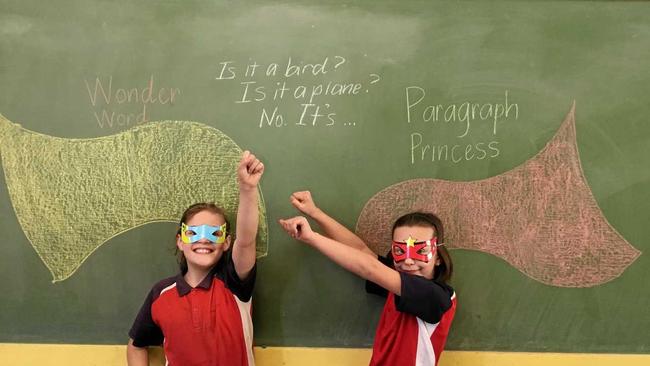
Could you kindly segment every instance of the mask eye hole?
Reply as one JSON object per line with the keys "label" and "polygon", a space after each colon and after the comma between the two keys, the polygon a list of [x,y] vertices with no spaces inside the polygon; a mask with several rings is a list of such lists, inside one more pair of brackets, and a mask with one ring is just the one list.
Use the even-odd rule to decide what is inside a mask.
{"label": "mask eye hole", "polygon": [[217,237],[221,237],[223,236],[223,232],[222,230],[218,230],[214,232],[213,231],[213,235]]}
{"label": "mask eye hole", "polygon": [[195,232],[191,230],[187,230],[186,232],[185,230],[185,235],[188,236],[192,236],[197,234]]}
{"label": "mask eye hole", "polygon": [[418,254],[425,255],[430,253],[431,251],[430,247],[426,246],[417,251]]}
{"label": "mask eye hole", "polygon": [[403,255],[404,253],[404,252],[400,247],[396,246],[393,249],[394,254],[397,255]]}

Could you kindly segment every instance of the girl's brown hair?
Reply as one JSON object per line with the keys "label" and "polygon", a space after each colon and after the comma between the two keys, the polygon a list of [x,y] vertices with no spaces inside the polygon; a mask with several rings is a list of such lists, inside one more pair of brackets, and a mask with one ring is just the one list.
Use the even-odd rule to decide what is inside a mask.
{"label": "girl's brown hair", "polygon": [[434,267],[434,275],[433,279],[446,284],[451,278],[453,271],[453,264],[449,252],[444,245],[444,229],[441,220],[434,214],[422,212],[414,212],[402,216],[395,221],[392,228],[393,233],[397,227],[409,226],[430,227],[434,229],[437,240],[438,246],[436,249],[440,260],[440,264]]}
{"label": "girl's brown hair", "polygon": [[[203,211],[207,211],[222,216],[226,223],[227,230],[230,231],[232,228],[225,214],[225,210],[213,203],[209,202],[203,202],[199,203],[196,203],[190,206],[186,209],[181,217],[177,230],[176,237],[180,236],[182,223],[185,223],[198,213]],[[187,262],[182,251],[180,251],[175,245],[175,253],[182,274],[186,273],[188,269]]]}

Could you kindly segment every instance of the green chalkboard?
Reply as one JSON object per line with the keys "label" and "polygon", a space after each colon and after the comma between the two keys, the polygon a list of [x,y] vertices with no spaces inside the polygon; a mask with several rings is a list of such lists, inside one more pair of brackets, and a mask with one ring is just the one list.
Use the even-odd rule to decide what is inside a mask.
{"label": "green chalkboard", "polygon": [[[534,1],[530,2],[344,1],[227,2],[202,0],[149,2],[88,0],[47,2],[1,0],[0,5],[0,155],[3,164],[0,179],[0,293],[0,342],[120,344],[126,342],[128,329],[151,284],[176,272],[173,243],[175,213],[188,201],[212,194],[232,198],[228,164],[242,148],[253,150],[267,165],[260,189],[265,222],[254,301],[255,340],[257,345],[360,347],[371,345],[383,300],[364,293],[364,282],[283,234],[275,222],[296,213],[287,200],[292,191],[310,189],[322,207],[381,249],[387,223],[399,212],[415,207],[442,210],[456,271],[452,283],[458,294],[458,308],[447,349],[629,353],[650,353],[650,300],[647,219],[650,215],[650,72],[650,4],[643,2]],[[72,258],[70,244],[87,245],[86,234],[104,231],[85,222],[98,217],[112,232],[65,267],[60,262]],[[187,186],[196,183],[180,169],[195,163],[210,177],[223,172],[223,183]],[[31,240],[42,230],[59,233]],[[99,170],[101,179],[86,178]]]}

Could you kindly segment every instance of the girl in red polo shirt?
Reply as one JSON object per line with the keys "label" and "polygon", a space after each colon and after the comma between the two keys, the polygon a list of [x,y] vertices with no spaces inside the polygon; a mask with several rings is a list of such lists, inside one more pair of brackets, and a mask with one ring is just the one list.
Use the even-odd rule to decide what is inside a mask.
{"label": "girl in red polo shirt", "polygon": [[443,245],[443,229],[441,221],[434,214],[417,212],[402,216],[394,224],[391,250],[386,257],[379,257],[357,236],[317,207],[308,191],[293,193],[291,203],[302,212],[314,219],[325,232],[326,237],[312,231],[305,217],[300,216],[279,221],[283,228],[292,237],[310,245],[338,264],[368,281],[366,288],[369,292],[386,296],[387,298],[376,333],[370,365],[395,366],[433,366],[437,364],[445,344],[449,329],[455,313],[456,299],[454,291],[447,283],[452,273],[452,262],[448,252]]}
{"label": "girl in red polo shirt", "polygon": [[127,348],[128,366],[148,365],[147,347],[162,345],[164,349],[167,365],[176,366],[211,365],[254,366],[252,347],[251,297],[256,274],[256,250],[255,245],[258,223],[258,200],[257,185],[264,171],[264,165],[253,155],[245,151],[237,169],[239,188],[239,200],[236,236],[231,248],[230,225],[222,209],[211,203],[201,203],[190,206],[181,217],[176,242],[179,253],[181,273],[158,282],[149,293],[129,333],[130,338]]}

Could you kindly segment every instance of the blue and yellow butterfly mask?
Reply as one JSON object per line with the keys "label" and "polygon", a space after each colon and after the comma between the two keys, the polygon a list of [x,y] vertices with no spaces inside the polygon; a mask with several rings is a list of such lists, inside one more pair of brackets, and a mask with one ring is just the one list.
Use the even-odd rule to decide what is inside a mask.
{"label": "blue and yellow butterfly mask", "polygon": [[182,222],[181,227],[181,240],[186,244],[193,244],[204,238],[214,244],[221,244],[225,242],[226,238],[226,223],[219,226],[202,225],[194,226],[189,226]]}

